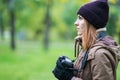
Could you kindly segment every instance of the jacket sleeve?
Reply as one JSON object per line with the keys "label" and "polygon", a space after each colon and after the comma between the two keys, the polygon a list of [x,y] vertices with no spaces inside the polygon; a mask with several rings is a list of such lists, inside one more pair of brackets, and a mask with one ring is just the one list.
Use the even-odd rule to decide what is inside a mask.
{"label": "jacket sleeve", "polygon": [[93,80],[114,80],[113,69],[112,70],[112,65],[113,65],[115,64],[111,64],[110,57],[114,58],[110,55],[112,54],[107,50],[103,49],[98,49],[100,50],[97,50],[95,54],[95,58],[92,60],[91,61],[91,69]]}

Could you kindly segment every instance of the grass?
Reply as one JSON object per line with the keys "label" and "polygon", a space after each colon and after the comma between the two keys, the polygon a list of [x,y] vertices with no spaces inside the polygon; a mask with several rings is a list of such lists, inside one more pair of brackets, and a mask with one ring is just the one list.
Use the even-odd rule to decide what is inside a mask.
{"label": "grass", "polygon": [[71,47],[66,47],[66,46],[70,44],[62,44],[64,45],[62,47],[61,43],[57,43],[51,44],[49,51],[45,51],[41,46],[43,45],[38,42],[21,42],[23,43],[17,42],[17,47],[15,51],[10,50],[9,45],[9,43],[3,42],[1,42],[0,49],[0,80],[56,80],[53,75],[52,72],[52,71],[54,68],[56,60],[58,57],[59,56],[64,54],[62,53],[68,53],[69,56],[71,52],[72,52],[71,45],[72,45],[71,43],[70,45]]}
{"label": "grass", "polygon": [[[56,79],[55,79],[52,73],[52,71],[54,68],[56,60],[60,55],[64,55],[68,56],[73,59],[73,44],[71,42],[61,43],[51,43],[50,48],[48,51],[45,51],[43,48],[41,43],[39,42],[17,42],[17,46],[15,51],[10,50],[8,42],[0,42],[0,80],[58,80]],[[117,72],[117,76],[118,74],[120,74],[120,64],[119,64]],[[120,77],[118,75],[117,77],[117,80],[120,80]]]}

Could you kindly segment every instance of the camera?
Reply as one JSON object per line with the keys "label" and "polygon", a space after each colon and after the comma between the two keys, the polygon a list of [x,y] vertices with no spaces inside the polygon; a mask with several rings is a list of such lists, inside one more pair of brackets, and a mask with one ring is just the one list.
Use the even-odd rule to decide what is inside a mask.
{"label": "camera", "polygon": [[73,63],[71,59],[65,56],[62,56],[61,59],[61,65],[62,63],[63,67],[68,68],[73,68]]}

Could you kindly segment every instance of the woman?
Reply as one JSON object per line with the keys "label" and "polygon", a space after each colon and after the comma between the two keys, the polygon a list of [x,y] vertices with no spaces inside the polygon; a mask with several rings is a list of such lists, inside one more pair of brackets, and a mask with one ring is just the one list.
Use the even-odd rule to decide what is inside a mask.
{"label": "woman", "polygon": [[[118,63],[118,62],[120,59],[119,47],[118,46],[115,41],[111,37],[106,34],[106,27],[105,27],[108,21],[109,12],[109,8],[107,0],[98,0],[86,4],[81,7],[78,11],[77,13],[78,17],[75,23],[77,29],[78,35],[75,39],[76,40],[75,45],[75,56],[77,57],[75,61],[73,66],[67,66],[62,62],[67,62],[72,63],[69,58],[68,58],[64,56],[59,58],[56,63],[57,64],[54,70],[53,71],[54,76],[58,79],[61,80],[116,80],[116,71]],[[81,50],[80,48],[81,45]]]}

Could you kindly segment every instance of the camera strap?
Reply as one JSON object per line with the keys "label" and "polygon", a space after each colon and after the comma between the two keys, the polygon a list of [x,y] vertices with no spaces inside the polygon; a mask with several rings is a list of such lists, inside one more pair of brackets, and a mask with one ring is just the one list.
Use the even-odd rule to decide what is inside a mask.
{"label": "camera strap", "polygon": [[[86,51],[82,60],[81,67],[78,71],[79,72],[81,72],[85,67],[87,60],[89,51],[89,47]],[[107,35],[105,31],[103,31],[98,34],[97,39],[101,40],[102,39]]]}

